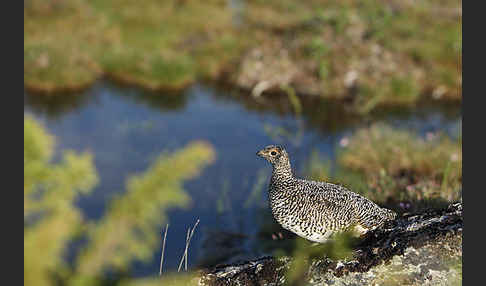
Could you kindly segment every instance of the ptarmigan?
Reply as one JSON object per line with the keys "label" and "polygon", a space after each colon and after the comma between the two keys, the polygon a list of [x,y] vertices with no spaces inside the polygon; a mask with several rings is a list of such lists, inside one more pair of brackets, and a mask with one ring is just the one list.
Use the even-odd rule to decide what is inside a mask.
{"label": "ptarmigan", "polygon": [[333,233],[349,230],[354,230],[361,234],[382,225],[385,221],[395,219],[396,213],[390,210],[382,208],[371,201],[341,186],[325,182],[320,182],[298,179],[293,176],[288,154],[284,148],[280,146],[270,145],[259,151],[257,155],[263,157],[272,164],[273,170],[269,186],[269,201],[273,216],[282,227],[308,240],[321,243],[326,242]]}

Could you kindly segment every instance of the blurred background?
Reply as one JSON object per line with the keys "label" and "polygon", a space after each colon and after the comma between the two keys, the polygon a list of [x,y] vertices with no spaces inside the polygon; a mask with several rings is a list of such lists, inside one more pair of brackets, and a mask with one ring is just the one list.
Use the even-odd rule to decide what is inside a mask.
{"label": "blurred background", "polygon": [[297,239],[274,223],[268,204],[266,191],[271,172],[270,165],[254,154],[269,143],[287,147],[296,176],[342,184],[386,207],[402,213],[443,206],[462,199],[462,59],[462,1],[363,0],[359,1],[227,0],[138,0],[24,0],[24,285],[158,285],[162,242],[168,224],[162,278],[177,272],[186,244],[187,231],[199,220],[186,255],[188,270],[268,255],[290,254],[300,247]]}

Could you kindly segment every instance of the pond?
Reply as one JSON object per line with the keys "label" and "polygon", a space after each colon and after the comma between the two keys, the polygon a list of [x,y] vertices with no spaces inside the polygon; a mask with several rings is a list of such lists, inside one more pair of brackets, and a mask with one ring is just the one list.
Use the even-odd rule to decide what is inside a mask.
{"label": "pond", "polygon": [[[164,269],[176,270],[184,248],[187,228],[200,218],[200,223],[191,242],[188,265],[192,267],[255,257],[272,253],[267,249],[260,247],[263,242],[272,240],[271,233],[264,231],[268,226],[273,224],[267,204],[266,188],[272,167],[254,154],[261,148],[270,144],[282,144],[287,148],[297,175],[302,175],[305,164],[314,151],[318,151],[321,157],[333,161],[341,139],[352,134],[356,129],[377,122],[385,122],[397,128],[411,129],[423,135],[427,132],[443,131],[455,137],[461,127],[461,107],[435,106],[424,106],[419,108],[378,111],[372,116],[360,118],[349,114],[344,107],[319,99],[301,100],[302,113],[295,112],[296,108],[286,97],[268,96],[255,99],[245,93],[205,84],[196,84],[179,94],[147,92],[136,88],[117,86],[105,81],[101,81],[87,90],[76,94],[48,97],[24,93],[24,112],[33,115],[57,138],[56,153],[57,159],[62,150],[69,149],[92,152],[100,182],[92,193],[76,202],[88,220],[98,220],[113,197],[124,191],[127,177],[146,170],[156,156],[163,151],[174,151],[194,140],[205,140],[213,146],[216,152],[216,160],[196,178],[183,185],[192,197],[192,203],[188,209],[174,209],[169,212],[169,229]],[[160,247],[156,252],[151,263],[135,263],[132,274],[136,276],[155,275],[159,272]]]}

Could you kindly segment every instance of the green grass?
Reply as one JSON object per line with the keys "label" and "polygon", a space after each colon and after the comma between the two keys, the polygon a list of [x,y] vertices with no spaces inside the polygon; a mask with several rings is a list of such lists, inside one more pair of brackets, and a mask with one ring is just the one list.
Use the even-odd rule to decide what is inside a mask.
{"label": "green grass", "polygon": [[127,1],[74,1],[70,4],[71,8],[45,8],[39,0],[31,0],[24,11],[24,81],[26,86],[33,90],[48,92],[67,89],[73,89],[91,84],[104,73],[114,79],[150,89],[180,89],[193,82],[198,77],[219,74],[222,65],[232,60],[240,46],[244,45],[243,37],[234,36],[230,15],[224,1],[190,1],[177,7],[174,1],[159,1],[147,0],[139,2]]}
{"label": "green grass", "polygon": [[100,52],[100,48],[103,43],[98,37],[99,33],[105,29],[105,20],[99,15],[87,4],[81,1],[71,1],[67,3],[54,5],[55,1],[39,1],[33,0],[26,3],[24,11],[24,82],[26,87],[33,90],[47,92],[52,92],[60,90],[72,90],[81,88],[90,84],[101,75],[101,69],[97,62],[96,55]]}
{"label": "green grass", "polygon": [[370,128],[358,131],[350,140],[349,145],[342,150],[339,159],[340,165],[350,170],[358,172],[364,175],[368,184],[378,192],[389,197],[399,194],[403,199],[442,199],[451,201],[459,199],[462,186],[462,157],[461,142],[452,140],[441,134],[431,135],[430,139],[423,139],[405,131],[397,131],[387,126],[375,125]]}
{"label": "green grass", "polygon": [[[394,105],[410,105],[429,97],[438,89],[441,99],[462,100],[462,28],[462,5],[456,0],[418,2],[411,4],[394,1],[372,0],[350,1],[308,1],[302,2],[291,0],[245,1],[241,13],[242,25],[234,25],[235,13],[227,2],[221,0],[201,1],[167,1],[145,0],[141,1],[77,0],[67,2],[30,0],[24,9],[24,81],[28,89],[49,92],[83,88],[105,74],[116,80],[152,89],[181,89],[198,79],[218,80],[229,75],[230,81],[245,72],[251,73],[241,61],[249,50],[260,49],[265,51],[266,62],[279,62],[281,58],[275,46],[288,50],[290,64],[283,68],[295,69],[299,77],[292,81],[292,87],[298,94],[306,91],[310,83],[313,87],[312,92],[326,98],[349,99],[351,90],[357,91],[351,101],[345,101],[359,113],[368,113],[381,106]],[[357,75],[354,84],[345,83],[350,71]]]}
{"label": "green grass", "polygon": [[338,151],[336,173],[333,177],[330,177],[330,163],[321,159],[318,154],[313,154],[307,165],[305,172],[311,179],[329,181],[347,186],[354,191],[382,203],[389,201],[409,201],[421,203],[444,201],[449,202],[459,200],[462,196],[462,140],[453,140],[442,134],[430,134],[425,138],[421,138],[414,134],[407,131],[397,131],[386,125],[376,124],[368,128],[360,129],[352,137],[345,139],[349,142],[344,146],[340,146]]}

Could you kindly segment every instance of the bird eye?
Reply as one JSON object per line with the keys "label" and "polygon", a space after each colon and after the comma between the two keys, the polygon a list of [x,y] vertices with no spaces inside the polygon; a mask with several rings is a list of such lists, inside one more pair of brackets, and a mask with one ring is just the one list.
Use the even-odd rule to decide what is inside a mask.
{"label": "bird eye", "polygon": [[273,156],[275,156],[277,153],[274,151],[273,150],[270,154]]}

